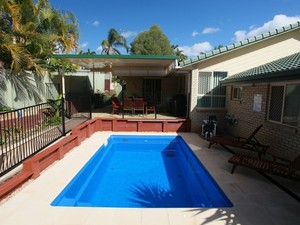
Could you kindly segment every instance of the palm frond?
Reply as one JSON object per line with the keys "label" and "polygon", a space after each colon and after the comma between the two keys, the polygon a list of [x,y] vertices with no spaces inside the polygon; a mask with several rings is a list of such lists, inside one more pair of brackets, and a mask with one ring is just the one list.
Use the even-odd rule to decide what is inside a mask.
{"label": "palm frond", "polygon": [[102,48],[108,48],[109,47],[109,43],[108,40],[103,40],[101,44]]}
{"label": "palm frond", "polygon": [[43,72],[44,70],[41,65],[40,60],[38,60],[34,58],[24,49],[22,45],[14,44],[10,44],[6,45],[3,45],[3,49],[5,49],[7,54],[10,59],[10,64],[9,68],[4,68],[6,69],[10,69],[11,73],[13,74],[17,74],[23,70],[30,70],[35,71],[38,75],[43,76]]}
{"label": "palm frond", "polygon": [[116,54],[120,55],[121,54],[117,47],[124,47],[128,53],[129,47],[127,46],[126,39],[126,38],[121,35],[113,28],[109,30],[107,40],[103,40],[101,44],[102,48],[101,54],[105,54],[109,55],[112,54]]}
{"label": "palm frond", "polygon": [[11,83],[13,87],[16,94],[16,96],[14,100],[17,101],[27,100],[28,94],[27,96],[26,82],[28,82],[28,80],[23,78],[25,77],[19,74],[18,75],[12,74],[11,73],[8,77],[8,79]]}
{"label": "palm frond", "polygon": [[113,54],[117,55],[121,55],[120,51],[118,49],[114,48],[113,49]]}
{"label": "palm frond", "polygon": [[5,74],[5,70],[0,68],[0,105],[5,105],[4,98],[5,100],[4,95],[5,91],[7,90],[6,81]]}
{"label": "palm frond", "polygon": [[17,74],[9,74],[8,79],[11,83],[14,89],[16,94],[15,101],[23,101],[28,99],[32,100],[33,99],[36,103],[40,103],[42,100],[39,93],[43,93],[44,89],[44,88],[40,79],[36,75],[28,73],[28,72],[23,71]]}
{"label": "palm frond", "polygon": [[9,1],[5,1],[4,6],[5,11],[7,11],[11,17],[12,27],[12,29],[17,30],[19,30],[21,26],[22,13],[21,15],[20,10],[20,9],[19,5],[12,3],[14,2]]}

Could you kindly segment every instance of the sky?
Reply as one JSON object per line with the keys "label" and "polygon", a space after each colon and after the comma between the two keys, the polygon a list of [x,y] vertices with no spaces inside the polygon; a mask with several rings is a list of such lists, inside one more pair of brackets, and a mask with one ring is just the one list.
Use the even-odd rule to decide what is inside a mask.
{"label": "sky", "polygon": [[[208,52],[220,45],[226,46],[245,39],[300,21],[300,0],[185,0],[113,0],[109,1],[93,0],[48,0],[55,9],[69,11],[75,15],[79,24],[79,31],[80,35],[79,44],[80,49],[84,52],[89,50],[101,54],[101,41],[107,39],[108,32],[112,27],[125,37],[129,46],[137,35],[141,32],[149,30],[152,25],[158,25],[169,40],[171,45],[177,45],[180,50],[191,59],[203,52]],[[119,48],[122,54],[129,54],[123,49]]]}

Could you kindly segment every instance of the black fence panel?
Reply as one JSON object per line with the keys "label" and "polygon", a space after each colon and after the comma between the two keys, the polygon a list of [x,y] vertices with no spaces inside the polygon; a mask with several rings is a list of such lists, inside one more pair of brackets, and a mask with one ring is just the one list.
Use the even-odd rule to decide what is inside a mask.
{"label": "black fence panel", "polygon": [[[91,112],[88,110],[82,110],[72,98],[70,98],[64,103],[64,99],[58,100],[52,100],[45,103],[6,112],[0,112],[0,177],[13,169],[22,163],[24,160],[40,151],[63,136],[73,128],[91,118]],[[75,107],[71,108],[66,107],[68,104]]]}
{"label": "black fence panel", "polygon": [[45,103],[33,106],[0,113],[0,175],[6,173],[17,166],[27,158],[39,151],[44,147],[63,136],[61,115],[62,107],[62,100],[57,100],[50,103]]}
{"label": "black fence panel", "polygon": [[86,95],[71,95],[66,98],[67,99],[49,100],[45,103],[5,112],[0,112],[0,177],[7,173],[21,164],[24,160],[37,153],[63,136],[75,127],[91,118],[91,112],[90,97]]}

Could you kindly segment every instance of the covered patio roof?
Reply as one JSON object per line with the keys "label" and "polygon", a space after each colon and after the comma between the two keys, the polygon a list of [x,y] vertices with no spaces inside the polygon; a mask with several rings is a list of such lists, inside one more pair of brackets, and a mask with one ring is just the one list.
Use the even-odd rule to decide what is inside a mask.
{"label": "covered patio roof", "polygon": [[162,56],[140,55],[96,55],[62,54],[53,55],[54,58],[73,63],[92,71],[111,72],[117,76],[167,76],[176,72],[177,64],[177,56]]}

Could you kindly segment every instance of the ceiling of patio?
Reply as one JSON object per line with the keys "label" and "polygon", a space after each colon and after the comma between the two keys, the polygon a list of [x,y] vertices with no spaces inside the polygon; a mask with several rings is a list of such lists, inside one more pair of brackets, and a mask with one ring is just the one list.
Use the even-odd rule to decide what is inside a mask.
{"label": "ceiling of patio", "polygon": [[76,64],[86,69],[90,69],[91,71],[110,72],[117,76],[167,76],[176,73],[177,69],[177,56],[150,56],[120,55],[54,55],[54,58],[56,58]]}

